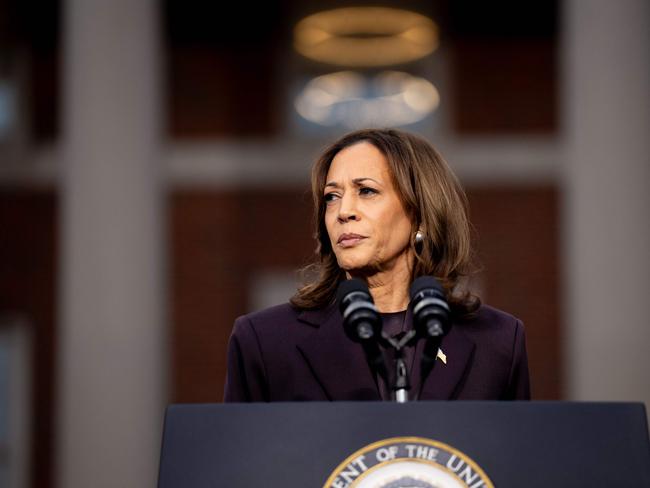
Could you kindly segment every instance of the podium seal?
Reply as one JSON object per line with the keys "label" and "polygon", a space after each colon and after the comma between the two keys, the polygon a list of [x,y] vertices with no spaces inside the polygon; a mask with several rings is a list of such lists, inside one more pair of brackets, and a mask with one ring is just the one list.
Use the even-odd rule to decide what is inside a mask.
{"label": "podium seal", "polygon": [[396,437],[378,441],[359,449],[338,465],[322,487],[325,488],[494,488],[493,484],[484,471],[469,457],[457,449],[441,442],[419,437]]}

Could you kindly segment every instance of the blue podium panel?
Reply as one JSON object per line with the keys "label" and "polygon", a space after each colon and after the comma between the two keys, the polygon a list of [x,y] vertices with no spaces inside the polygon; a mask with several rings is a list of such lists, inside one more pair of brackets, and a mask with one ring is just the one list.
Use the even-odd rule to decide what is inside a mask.
{"label": "blue podium panel", "polygon": [[[416,437],[432,441],[441,469],[461,484],[439,486],[506,487],[650,487],[650,446],[645,411],[642,404],[617,403],[513,402],[419,402],[403,404],[371,402],[172,405],[166,413],[158,488],[271,487],[322,487],[403,486],[386,482],[370,484],[370,476],[380,460],[387,461],[393,451],[393,457],[419,457],[418,462],[435,455],[426,447],[415,447],[411,438]],[[460,472],[461,458],[477,469]],[[412,486],[436,486],[414,480]],[[473,475],[481,469],[488,478]],[[351,455],[364,452],[368,457],[360,458]]]}

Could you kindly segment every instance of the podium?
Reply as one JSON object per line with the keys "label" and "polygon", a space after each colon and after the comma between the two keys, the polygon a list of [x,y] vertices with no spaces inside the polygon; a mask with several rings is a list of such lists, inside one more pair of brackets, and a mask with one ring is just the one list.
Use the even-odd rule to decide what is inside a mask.
{"label": "podium", "polygon": [[[403,404],[372,402],[171,405],[166,411],[158,488],[271,487],[417,487],[470,486],[474,488],[493,487],[650,487],[650,445],[645,410],[642,404],[622,403],[521,402],[416,402]],[[411,476],[403,473],[409,466],[417,468],[419,474]],[[428,481],[436,472],[440,474],[440,482]]]}

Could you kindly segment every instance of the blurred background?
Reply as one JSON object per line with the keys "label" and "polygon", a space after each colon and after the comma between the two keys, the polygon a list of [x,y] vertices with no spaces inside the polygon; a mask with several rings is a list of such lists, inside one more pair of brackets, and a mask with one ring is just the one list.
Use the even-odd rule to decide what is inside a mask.
{"label": "blurred background", "polygon": [[484,301],[520,317],[526,325],[534,400],[650,401],[650,330],[644,306],[650,289],[650,193],[650,5],[644,0],[553,0],[478,2],[464,0],[235,2],[92,0],[0,0],[0,487],[155,486],[164,406],[171,402],[221,402],[226,348],[233,320],[241,314],[289,299],[298,281],[297,270],[313,257],[309,167],[324,145],[353,128],[395,126],[421,134],[441,151],[468,190],[481,270],[471,282]]}

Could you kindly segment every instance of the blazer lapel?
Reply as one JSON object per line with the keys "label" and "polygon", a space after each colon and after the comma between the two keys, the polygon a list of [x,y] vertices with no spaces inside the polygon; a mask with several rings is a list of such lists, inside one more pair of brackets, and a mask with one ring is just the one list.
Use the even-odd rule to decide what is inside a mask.
{"label": "blazer lapel", "polygon": [[[426,400],[449,400],[457,397],[467,370],[470,364],[472,355],[476,345],[454,326],[443,339],[440,348],[446,357],[446,364],[438,357],[433,369],[425,381],[419,398]],[[414,378],[420,378],[420,361],[425,341],[420,339],[416,347],[414,369],[416,369]]]}
{"label": "blazer lapel", "polygon": [[340,315],[334,305],[322,310],[302,312],[297,319],[314,327],[313,333],[298,342],[297,346],[330,400],[381,400],[375,380],[369,366],[366,361],[362,346],[352,341],[345,335]]}

